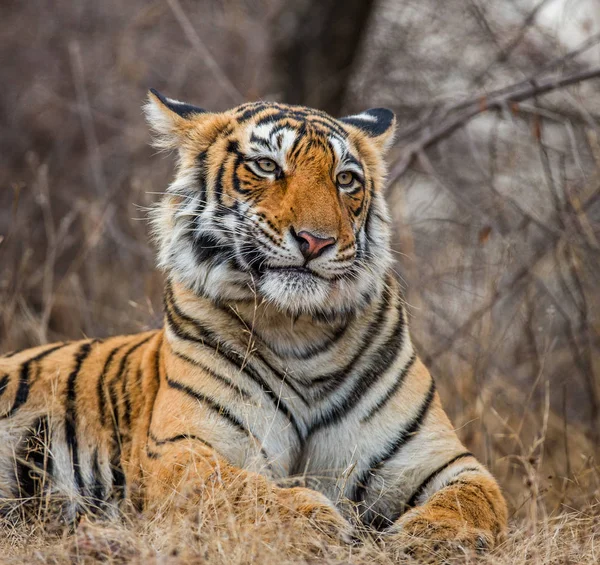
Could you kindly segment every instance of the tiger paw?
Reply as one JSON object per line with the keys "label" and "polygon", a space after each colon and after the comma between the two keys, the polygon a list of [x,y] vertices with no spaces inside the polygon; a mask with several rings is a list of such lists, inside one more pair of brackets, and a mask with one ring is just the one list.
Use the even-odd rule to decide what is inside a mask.
{"label": "tiger paw", "polygon": [[314,528],[328,536],[349,543],[353,540],[353,528],[326,496],[316,491],[304,487],[282,488],[276,487],[275,492],[280,512],[289,515],[294,519],[306,520]]}
{"label": "tiger paw", "polygon": [[421,562],[430,563],[440,562],[449,557],[472,552],[483,552],[494,548],[494,537],[491,532],[468,525],[463,520],[444,517],[438,520],[422,515],[417,509],[402,516],[387,532],[383,543],[393,551],[410,555]]}

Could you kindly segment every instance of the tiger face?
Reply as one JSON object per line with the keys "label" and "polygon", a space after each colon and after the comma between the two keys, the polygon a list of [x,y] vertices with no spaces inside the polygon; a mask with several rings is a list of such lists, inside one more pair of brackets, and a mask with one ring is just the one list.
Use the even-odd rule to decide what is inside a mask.
{"label": "tiger face", "polygon": [[329,320],[351,315],[363,308],[382,290],[383,275],[391,265],[389,216],[383,195],[385,168],[383,156],[392,139],[395,120],[392,111],[377,108],[339,120],[310,108],[265,102],[248,103],[223,113],[213,113],[164,97],[152,89],[145,112],[156,135],[155,146],[178,150],[177,176],[152,217],[159,251],[159,265],[172,279],[217,302],[259,300],[295,317],[303,315]]}

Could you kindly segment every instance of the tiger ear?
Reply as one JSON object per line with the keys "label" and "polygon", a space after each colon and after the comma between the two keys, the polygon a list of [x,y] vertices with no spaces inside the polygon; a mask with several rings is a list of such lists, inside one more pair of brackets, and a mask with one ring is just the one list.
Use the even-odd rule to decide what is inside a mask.
{"label": "tiger ear", "polygon": [[359,129],[373,140],[381,151],[385,151],[392,145],[395,131],[396,119],[394,114],[391,110],[384,108],[372,108],[361,113],[341,118],[340,121],[355,127]]}
{"label": "tiger ear", "polygon": [[197,123],[197,117],[208,112],[204,109],[166,97],[153,88],[148,91],[148,101],[143,107],[148,123],[155,134],[154,145],[163,148],[173,148],[178,146],[187,132]]}

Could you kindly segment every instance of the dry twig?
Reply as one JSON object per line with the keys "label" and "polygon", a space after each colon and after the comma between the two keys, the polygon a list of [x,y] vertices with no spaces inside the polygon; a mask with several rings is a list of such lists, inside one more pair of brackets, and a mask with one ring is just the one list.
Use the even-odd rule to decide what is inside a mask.
{"label": "dry twig", "polygon": [[432,117],[433,125],[424,124],[417,128],[410,128],[408,133],[400,133],[399,139],[404,139],[416,134],[416,140],[406,144],[402,151],[401,157],[390,167],[389,182],[393,183],[406,171],[413,161],[423,150],[462,127],[478,115],[490,110],[515,109],[514,105],[522,101],[559,89],[593,79],[600,79],[600,67],[593,68],[563,76],[539,79],[535,77],[478,97],[467,102],[461,102],[451,107],[445,112],[445,116],[436,123],[436,116]]}

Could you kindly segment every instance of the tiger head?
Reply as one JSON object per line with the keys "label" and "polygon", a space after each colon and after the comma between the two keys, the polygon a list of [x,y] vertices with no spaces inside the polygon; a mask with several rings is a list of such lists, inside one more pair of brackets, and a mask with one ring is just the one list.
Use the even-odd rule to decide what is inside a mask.
{"label": "tiger head", "polygon": [[151,89],[145,111],[158,147],[178,151],[177,175],[154,213],[153,225],[159,251],[159,265],[172,279],[217,302],[256,300],[269,303],[291,316],[307,315],[327,320],[355,314],[381,292],[385,274],[391,265],[389,214],[383,195],[385,170],[384,155],[393,138],[395,119],[391,110],[376,108],[338,120],[314,109],[269,102],[248,103],[222,113],[214,113],[165,97]]}

